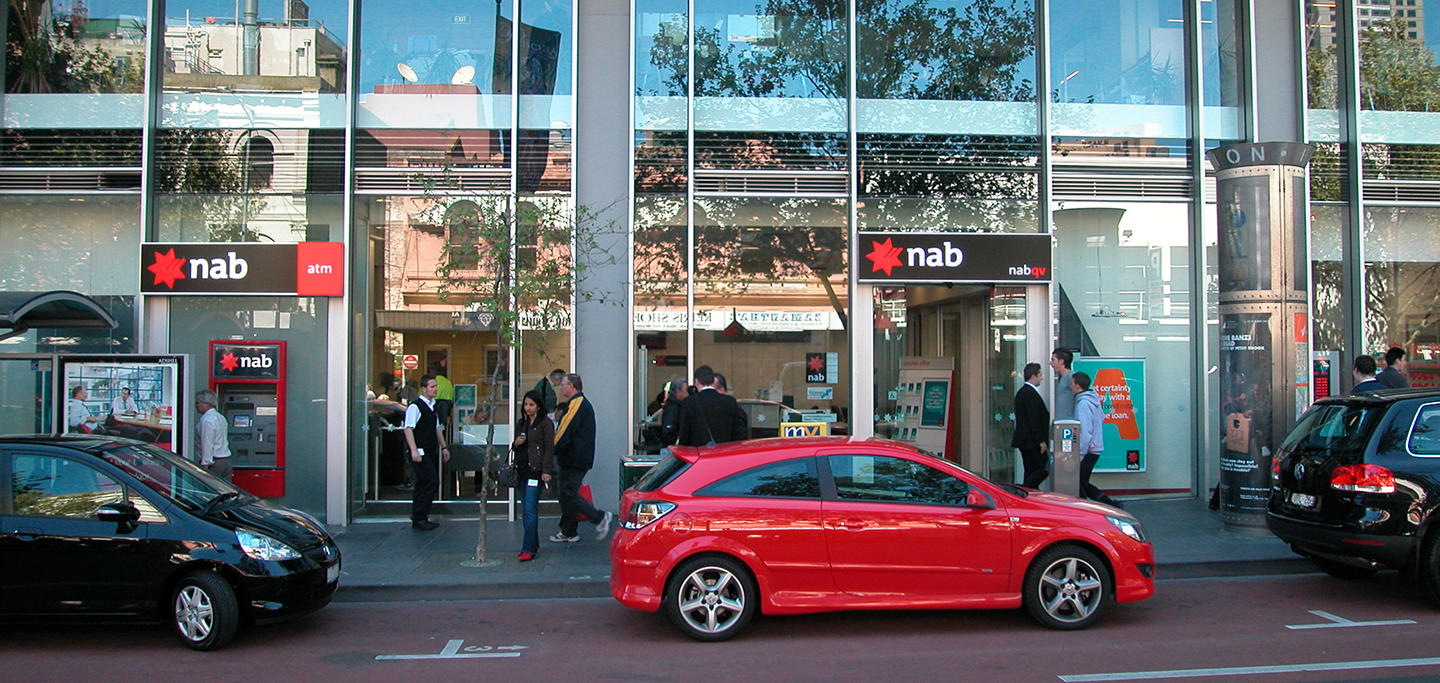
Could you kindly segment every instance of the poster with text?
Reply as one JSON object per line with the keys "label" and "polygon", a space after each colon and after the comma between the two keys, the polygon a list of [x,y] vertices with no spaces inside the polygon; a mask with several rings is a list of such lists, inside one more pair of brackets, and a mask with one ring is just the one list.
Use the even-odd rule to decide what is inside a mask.
{"label": "poster with text", "polygon": [[1104,416],[1104,450],[1095,468],[1095,472],[1144,472],[1147,466],[1145,446],[1145,360],[1137,358],[1076,358],[1072,370],[1087,373],[1092,379],[1091,387],[1099,395]]}
{"label": "poster with text", "polygon": [[186,400],[182,394],[181,379],[184,375],[184,356],[116,355],[60,356],[57,377],[61,381],[58,424],[67,432],[116,436],[151,443],[178,453],[182,451]]}

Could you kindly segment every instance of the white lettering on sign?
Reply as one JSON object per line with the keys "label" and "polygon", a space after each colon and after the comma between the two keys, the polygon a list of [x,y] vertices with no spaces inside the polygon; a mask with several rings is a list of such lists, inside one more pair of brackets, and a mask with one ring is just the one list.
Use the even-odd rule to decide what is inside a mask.
{"label": "white lettering on sign", "polygon": [[273,366],[273,361],[270,356],[263,355],[261,356],[243,356],[238,359],[241,366],[247,368],[269,368]]}
{"label": "white lettering on sign", "polygon": [[334,272],[332,266],[328,264],[312,264],[308,266],[307,273],[310,274],[331,274]]}
{"label": "white lettering on sign", "polygon": [[907,265],[913,267],[921,266],[926,267],[958,267],[963,263],[964,257],[963,250],[954,247],[951,241],[944,241],[943,247],[932,247],[928,248],[912,247],[906,249]]}
{"label": "white lettering on sign", "polygon": [[219,258],[209,259],[200,258],[190,259],[190,279],[244,279],[248,273],[248,263],[245,259],[236,257],[236,252],[228,252],[228,260]]}

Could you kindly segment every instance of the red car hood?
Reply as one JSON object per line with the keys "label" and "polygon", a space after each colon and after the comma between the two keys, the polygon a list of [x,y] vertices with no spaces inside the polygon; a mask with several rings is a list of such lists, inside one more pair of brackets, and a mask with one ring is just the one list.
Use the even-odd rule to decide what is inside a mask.
{"label": "red car hood", "polygon": [[1043,491],[1030,491],[1027,500],[1074,509],[1084,510],[1101,515],[1111,515],[1119,513],[1128,517],[1133,516],[1122,512],[1113,507],[1096,502],[1058,493]]}

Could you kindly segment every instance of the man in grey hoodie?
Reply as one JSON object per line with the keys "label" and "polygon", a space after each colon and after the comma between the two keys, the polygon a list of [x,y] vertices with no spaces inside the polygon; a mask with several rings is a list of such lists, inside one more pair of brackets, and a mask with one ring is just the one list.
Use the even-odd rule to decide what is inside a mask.
{"label": "man in grey hoodie", "polygon": [[1075,398],[1076,410],[1076,419],[1081,422],[1082,441],[1078,446],[1082,455],[1080,485],[1081,493],[1085,498],[1123,509],[1123,505],[1107,496],[1102,490],[1090,483],[1091,475],[1104,448],[1103,435],[1103,426],[1104,414],[1098,393],[1091,389],[1091,378],[1086,372],[1075,372],[1072,376],[1071,391]]}

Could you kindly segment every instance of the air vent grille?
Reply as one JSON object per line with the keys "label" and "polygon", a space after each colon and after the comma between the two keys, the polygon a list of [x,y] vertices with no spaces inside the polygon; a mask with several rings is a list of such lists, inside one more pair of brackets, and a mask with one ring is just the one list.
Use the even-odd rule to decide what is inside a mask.
{"label": "air vent grille", "polygon": [[0,192],[138,192],[141,187],[141,170],[137,168],[72,168],[12,167],[0,169]]}
{"label": "air vent grille", "polygon": [[788,171],[738,170],[727,171],[697,170],[695,172],[695,189],[697,194],[752,195],[818,195],[827,196],[844,195],[848,193],[848,176],[846,172],[811,171],[807,172]]}
{"label": "air vent grille", "polygon": [[356,168],[356,194],[409,194],[500,193],[508,192],[510,188],[510,174],[508,170],[488,169],[453,168],[446,172],[438,168]]}

